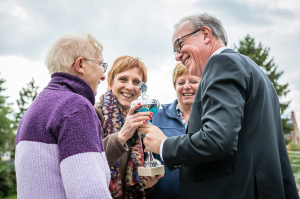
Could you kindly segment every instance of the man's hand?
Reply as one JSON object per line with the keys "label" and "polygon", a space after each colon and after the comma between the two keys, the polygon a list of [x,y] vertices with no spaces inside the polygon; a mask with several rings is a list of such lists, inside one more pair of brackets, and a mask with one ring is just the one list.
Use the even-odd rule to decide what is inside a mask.
{"label": "man's hand", "polygon": [[144,189],[146,189],[150,188],[155,185],[158,181],[158,180],[164,176],[164,174],[158,174],[160,175],[152,176],[147,176],[141,177],[143,185],[144,185]]}
{"label": "man's hand", "polygon": [[145,135],[143,142],[145,146],[145,150],[143,151],[147,152],[150,151],[155,153],[160,154],[160,146],[162,141],[167,138],[159,128],[153,125],[146,124],[141,126],[138,129],[138,134],[142,139],[142,135]]}

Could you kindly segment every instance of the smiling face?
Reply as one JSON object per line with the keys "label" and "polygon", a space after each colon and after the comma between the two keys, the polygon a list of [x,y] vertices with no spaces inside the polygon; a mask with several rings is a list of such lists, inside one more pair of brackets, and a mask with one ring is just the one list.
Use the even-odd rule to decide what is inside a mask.
{"label": "smiling face", "polygon": [[[179,53],[175,52],[175,59],[185,65],[189,71],[191,75],[201,77],[202,73],[210,55],[210,52],[209,47],[206,42],[205,39],[202,29],[200,31],[195,34],[190,35],[184,38],[180,39],[181,45],[181,50]],[[190,23],[189,20],[178,27],[173,35],[172,44],[179,38],[193,32],[190,27]]]}
{"label": "smiling face", "polygon": [[117,99],[119,104],[125,111],[129,109],[130,107],[131,102],[135,100],[140,96],[140,92],[138,87],[140,82],[142,82],[143,75],[142,74],[140,70],[136,67],[130,69],[117,74],[116,75],[113,80],[112,85],[110,88]]}
{"label": "smiling face", "polygon": [[[103,70],[103,68],[99,65],[93,62],[87,60],[83,60],[83,62],[82,66],[84,67],[85,71],[84,76],[81,78],[83,79],[89,84],[93,91],[96,97],[97,93],[98,86],[100,83],[100,82],[105,80],[105,76]],[[101,52],[96,56],[94,56],[89,59],[97,61],[103,64],[103,57]]]}
{"label": "smiling face", "polygon": [[192,75],[188,73],[189,74],[184,74],[180,76],[177,78],[175,87],[177,95],[177,98],[181,107],[184,106],[191,106],[194,100],[195,94],[198,88],[199,82],[200,84],[201,77],[193,76]]}

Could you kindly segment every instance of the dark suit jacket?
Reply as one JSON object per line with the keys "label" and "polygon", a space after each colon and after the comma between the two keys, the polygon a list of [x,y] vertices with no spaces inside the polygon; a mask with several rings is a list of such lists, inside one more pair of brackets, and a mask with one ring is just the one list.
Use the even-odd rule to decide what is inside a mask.
{"label": "dark suit jacket", "polygon": [[230,49],[226,49],[221,53],[211,57],[205,67],[200,84],[196,93],[189,120],[186,134],[181,136],[167,138],[163,146],[163,158],[166,165],[170,170],[180,168],[180,188],[179,193],[181,198],[198,198],[211,199],[228,198],[232,199],[261,198],[266,199],[299,198],[287,153],[281,119],[278,97],[272,84],[260,67],[247,57],[239,54]]}

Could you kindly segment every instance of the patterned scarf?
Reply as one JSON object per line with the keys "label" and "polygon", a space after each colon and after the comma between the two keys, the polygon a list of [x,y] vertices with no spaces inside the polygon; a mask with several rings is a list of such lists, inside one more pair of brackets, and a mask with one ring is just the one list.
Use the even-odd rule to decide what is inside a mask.
{"label": "patterned scarf", "polygon": [[[120,158],[115,165],[110,168],[111,172],[111,179],[109,187],[111,193],[113,198],[120,197],[122,196],[123,199],[132,199],[130,198],[145,199],[146,197],[142,182],[139,178],[137,171],[139,166],[143,166],[144,162],[144,156],[142,147],[142,143],[136,132],[135,132],[132,138],[129,139],[131,146],[131,154],[128,160],[125,179],[125,193],[123,193],[122,188],[121,176],[119,170]],[[117,99],[111,91],[107,90],[104,96],[103,115],[105,120],[103,127],[104,137],[109,135],[120,131],[125,121],[126,114],[119,106]]]}
{"label": "patterned scarf", "polygon": [[180,109],[179,104],[180,103],[177,103],[176,108],[177,113],[181,120],[185,128],[186,129],[187,129],[187,125],[183,111]]}

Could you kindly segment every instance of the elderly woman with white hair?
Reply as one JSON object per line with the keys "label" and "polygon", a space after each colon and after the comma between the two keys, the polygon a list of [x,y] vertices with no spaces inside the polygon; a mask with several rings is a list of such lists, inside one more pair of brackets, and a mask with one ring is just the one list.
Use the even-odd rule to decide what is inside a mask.
{"label": "elderly woman with white hair", "polygon": [[17,132],[16,141],[16,151],[15,162],[17,181],[17,193],[19,199],[26,198],[73,198],[112,198],[108,188],[110,180],[110,173],[104,150],[101,134],[101,126],[93,106],[95,103],[95,97],[99,83],[105,79],[104,73],[107,67],[107,63],[103,63],[102,49],[102,45],[92,34],[81,32],[63,35],[49,50],[46,59],[46,64],[51,75],[51,81],[37,97],[27,111],[21,121]]}

